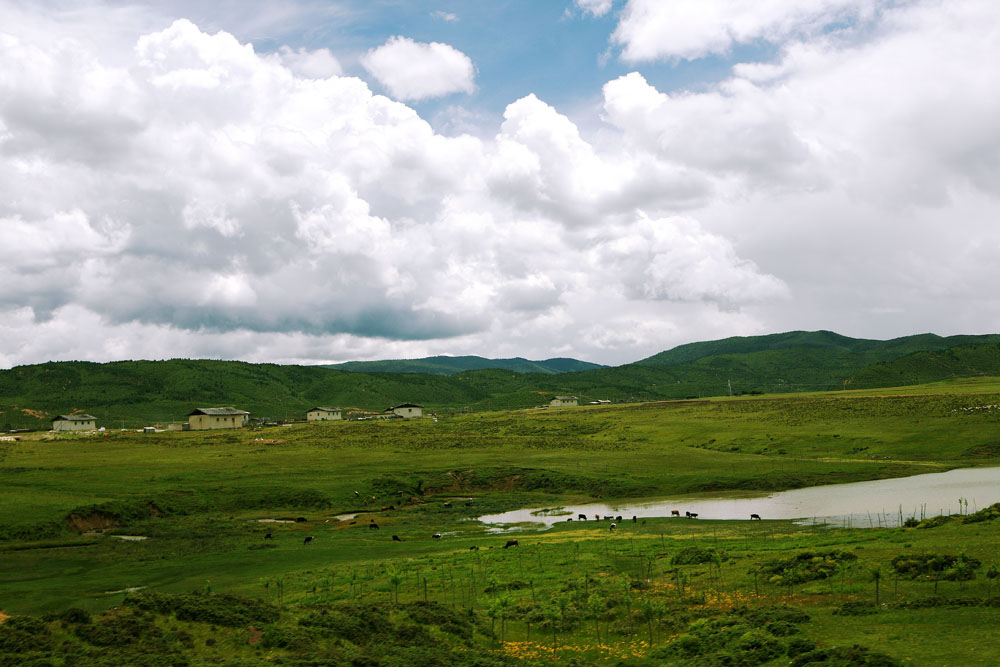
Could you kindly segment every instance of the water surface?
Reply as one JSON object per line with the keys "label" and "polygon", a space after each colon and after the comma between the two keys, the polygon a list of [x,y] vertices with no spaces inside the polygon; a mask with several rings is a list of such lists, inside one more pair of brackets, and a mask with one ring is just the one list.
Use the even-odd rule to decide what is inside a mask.
{"label": "water surface", "polygon": [[630,500],[617,503],[600,503],[564,506],[569,515],[557,516],[533,508],[480,517],[480,521],[489,524],[508,524],[530,522],[547,526],[584,513],[590,521],[596,516],[622,516],[627,522],[634,515],[640,518],[670,516],[675,509],[683,517],[686,512],[696,513],[699,519],[749,519],[752,513],[767,519],[796,519],[857,527],[894,527],[907,518],[970,512],[1000,501],[1000,466],[962,469],[891,479],[811,487],[760,495],[695,495],[653,500]]}

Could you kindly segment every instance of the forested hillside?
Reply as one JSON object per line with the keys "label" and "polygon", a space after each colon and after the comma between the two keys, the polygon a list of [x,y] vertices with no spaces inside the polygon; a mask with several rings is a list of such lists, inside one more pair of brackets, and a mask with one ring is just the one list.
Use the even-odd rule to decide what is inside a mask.
{"label": "forested hillside", "polygon": [[[957,377],[1000,375],[1000,335],[941,337],[928,334],[885,341],[859,340],[824,331],[791,333],[684,345],[633,364],[572,372],[523,372],[494,368],[458,370],[450,374],[403,372],[351,372],[317,366],[286,366],[210,360],[124,361],[103,364],[87,362],[52,362],[0,371],[0,427],[30,428],[47,427],[52,416],[77,411],[93,414],[101,425],[111,427],[181,421],[196,407],[232,406],[250,411],[253,416],[278,420],[301,419],[307,409],[321,404],[373,412],[403,402],[418,403],[434,411],[475,411],[526,408],[545,404],[553,394],[574,394],[584,403],[600,399],[616,402],[644,401],[739,394],[803,392],[904,385]],[[572,368],[574,360],[547,360],[551,364]],[[477,358],[445,358],[475,366]]]}

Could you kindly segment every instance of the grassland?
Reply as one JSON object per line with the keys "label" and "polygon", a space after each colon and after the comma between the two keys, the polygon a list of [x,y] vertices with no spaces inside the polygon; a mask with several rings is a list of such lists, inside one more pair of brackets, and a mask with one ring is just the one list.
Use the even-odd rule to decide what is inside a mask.
{"label": "grassland", "polygon": [[[0,608],[15,618],[0,627],[0,665],[73,654],[78,664],[162,664],[522,664],[555,660],[570,664],[811,664],[826,650],[827,664],[987,664],[1000,662],[1000,649],[981,639],[1000,619],[991,576],[1000,526],[987,511],[980,522],[958,517],[934,527],[858,530],[795,525],[784,521],[740,522],[650,518],[609,531],[607,523],[561,523],[551,530],[518,532],[519,547],[503,550],[507,535],[493,535],[471,517],[515,507],[556,506],[577,501],[740,490],[770,490],[904,475],[974,465],[1000,465],[999,409],[967,409],[1000,404],[1000,381],[984,378],[893,390],[733,398],[557,410],[494,412],[420,421],[334,423],[226,433],[115,433],[0,443]],[[949,556],[924,572],[896,571],[900,556]]]}

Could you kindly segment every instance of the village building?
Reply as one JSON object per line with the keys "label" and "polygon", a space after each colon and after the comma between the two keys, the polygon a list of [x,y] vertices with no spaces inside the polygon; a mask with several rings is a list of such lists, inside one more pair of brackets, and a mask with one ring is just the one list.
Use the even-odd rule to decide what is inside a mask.
{"label": "village building", "polygon": [[406,419],[415,418],[422,418],[423,414],[423,410],[422,406],[414,404],[403,404],[391,407],[386,409],[384,413],[386,417],[390,418],[394,416]]}
{"label": "village building", "polygon": [[87,414],[74,414],[72,415],[59,415],[52,420],[52,431],[84,431],[96,429],[96,418]]}
{"label": "village building", "polygon": [[576,396],[555,396],[550,400],[549,405],[551,407],[565,407],[578,406],[578,400]]}
{"label": "village building", "polygon": [[314,407],[307,412],[307,421],[316,421],[339,420],[343,420],[341,408],[325,407]]}
{"label": "village building", "polygon": [[230,407],[222,407],[218,408],[199,408],[188,414],[188,421],[190,425],[190,430],[199,430],[241,428],[245,426],[248,421],[250,413]]}

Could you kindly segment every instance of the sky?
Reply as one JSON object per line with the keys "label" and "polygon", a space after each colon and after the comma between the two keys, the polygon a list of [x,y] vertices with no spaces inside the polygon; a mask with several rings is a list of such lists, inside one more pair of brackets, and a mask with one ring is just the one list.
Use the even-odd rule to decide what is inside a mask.
{"label": "sky", "polygon": [[629,363],[686,342],[824,328],[857,337],[1000,332],[1000,4],[993,0],[255,0],[194,1],[0,0],[0,367],[66,360],[205,358],[303,364],[448,355],[571,357],[606,364]]}

